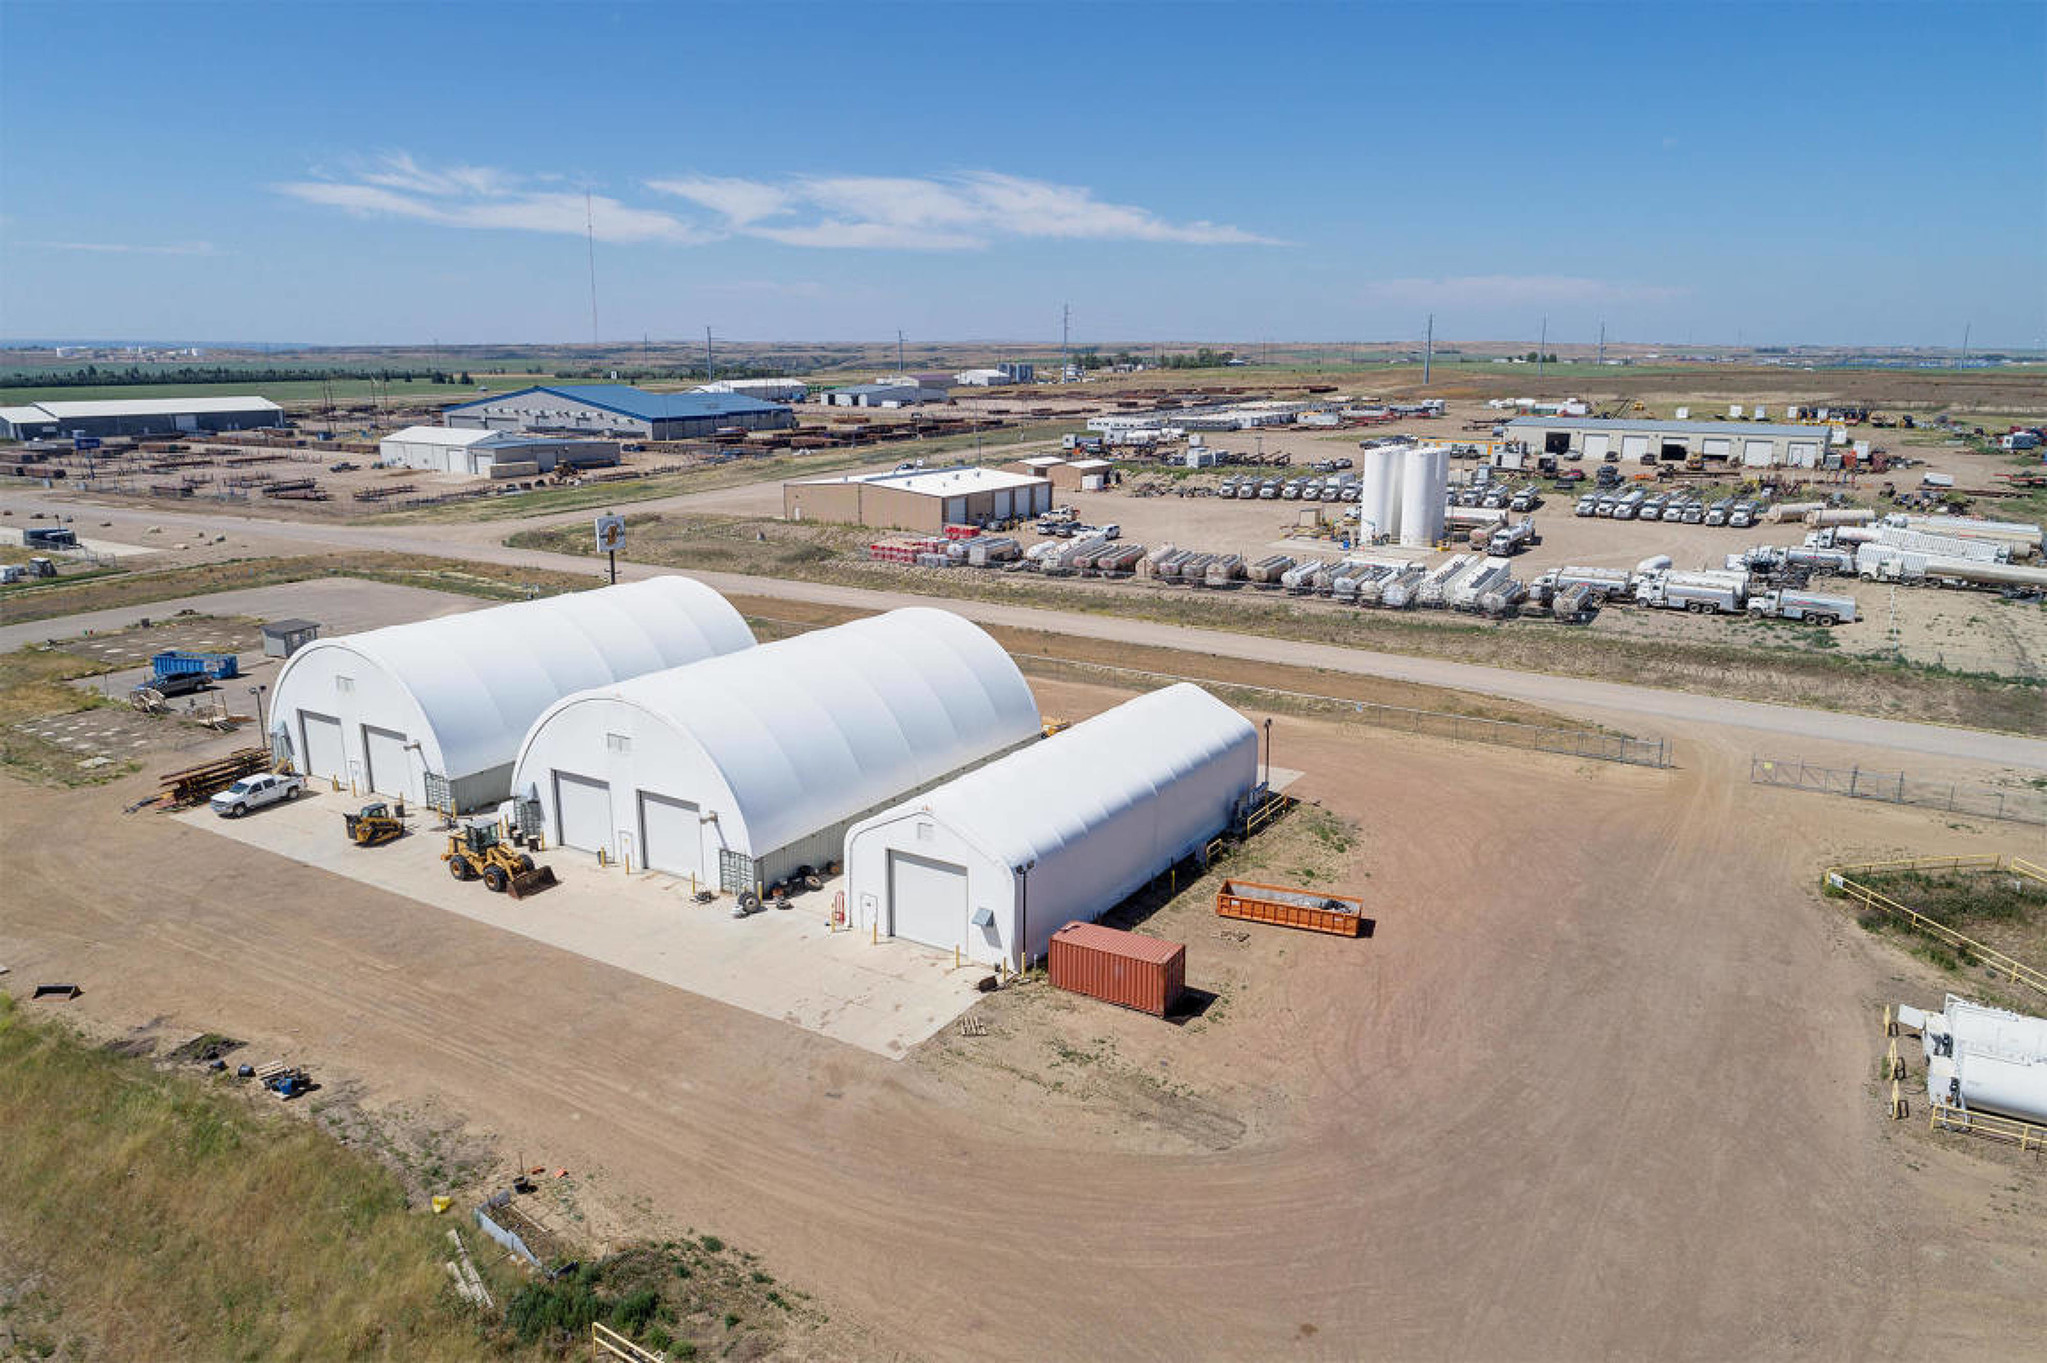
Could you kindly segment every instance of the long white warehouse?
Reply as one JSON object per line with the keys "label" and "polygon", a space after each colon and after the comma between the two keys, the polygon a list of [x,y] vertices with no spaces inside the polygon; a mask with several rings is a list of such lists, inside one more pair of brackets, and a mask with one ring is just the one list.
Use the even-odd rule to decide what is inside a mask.
{"label": "long white warehouse", "polygon": [[856,819],[1039,736],[1042,722],[1028,685],[1005,651],[976,625],[945,611],[911,607],[569,696],[537,718],[520,749],[511,788],[521,800],[537,800],[549,842],[607,854],[625,866],[687,876],[736,894],[774,884],[805,864],[818,868],[840,857],[845,827]]}
{"label": "long white warehouse", "polygon": [[1235,822],[1257,783],[1257,738],[1253,725],[1202,689],[1183,683],[1140,697],[852,826],[845,838],[848,914],[853,925],[941,949],[954,949],[975,962],[1017,964],[1044,955],[1053,932],[1070,921],[1092,921]]}
{"label": "long white warehouse", "polygon": [[663,577],[315,641],[288,659],[275,684],[270,741],[301,772],[371,791],[465,811],[502,801],[511,790],[512,763],[531,724],[547,707],[570,693],[752,647],[755,640],[739,613],[717,592],[688,578]]}

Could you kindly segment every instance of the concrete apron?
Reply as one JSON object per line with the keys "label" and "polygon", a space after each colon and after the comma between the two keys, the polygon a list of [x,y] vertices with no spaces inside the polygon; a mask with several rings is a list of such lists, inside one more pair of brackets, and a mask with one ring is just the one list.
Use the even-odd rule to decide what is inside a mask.
{"label": "concrete apron", "polygon": [[538,863],[553,866],[562,883],[521,902],[489,891],[479,882],[456,883],[439,857],[447,844],[433,817],[408,808],[408,836],[382,848],[357,848],[344,838],[341,815],[365,800],[311,789],[296,800],[227,820],[202,807],[172,816],[187,824],[452,913],[892,1059],[930,1037],[968,1008],[986,968],[955,968],[952,956],[904,942],[828,930],[836,880],[784,910],[770,908],[744,919],[733,919],[729,896],[704,906],[691,902],[689,882],[658,872],[626,872],[616,866],[600,867],[594,854],[558,848],[538,855]]}

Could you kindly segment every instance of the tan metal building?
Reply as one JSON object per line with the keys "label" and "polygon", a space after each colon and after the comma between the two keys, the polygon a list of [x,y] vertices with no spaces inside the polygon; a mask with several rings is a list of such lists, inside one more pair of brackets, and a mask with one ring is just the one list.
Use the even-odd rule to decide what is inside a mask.
{"label": "tan metal building", "polygon": [[946,524],[971,524],[1029,518],[1051,509],[1053,486],[1049,479],[1005,470],[963,467],[934,470],[921,470],[792,481],[784,484],[784,516],[791,520],[821,520],[939,535]]}

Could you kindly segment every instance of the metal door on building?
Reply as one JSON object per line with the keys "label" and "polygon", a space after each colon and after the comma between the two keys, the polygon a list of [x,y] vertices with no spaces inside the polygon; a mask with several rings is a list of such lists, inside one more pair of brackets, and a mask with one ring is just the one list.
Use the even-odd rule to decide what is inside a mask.
{"label": "metal door on building", "polygon": [[965,867],[893,850],[889,857],[890,935],[942,949],[963,945],[968,893],[967,873]]}
{"label": "metal door on building", "polygon": [[411,793],[411,787],[405,735],[365,724],[362,729],[367,768],[367,786],[374,792],[402,798]]}
{"label": "metal door on building", "polygon": [[594,852],[608,847],[611,840],[610,793],[608,783],[557,770],[553,775],[556,812],[555,840],[560,845]]}
{"label": "metal door on building", "polygon": [[1623,435],[1621,451],[1623,459],[1637,460],[1650,452],[1650,437],[1646,435]]}
{"label": "metal door on building", "polygon": [[648,868],[683,876],[702,877],[702,840],[699,805],[641,790],[638,794],[642,855]]}
{"label": "metal door on building", "polygon": [[1774,461],[1775,443],[1766,439],[1753,439],[1744,441],[1741,461],[1744,466],[1757,467],[1769,467]]}
{"label": "metal door on building", "polygon": [[341,721],[336,717],[301,710],[299,714],[304,774],[336,780],[347,780],[348,772]]}

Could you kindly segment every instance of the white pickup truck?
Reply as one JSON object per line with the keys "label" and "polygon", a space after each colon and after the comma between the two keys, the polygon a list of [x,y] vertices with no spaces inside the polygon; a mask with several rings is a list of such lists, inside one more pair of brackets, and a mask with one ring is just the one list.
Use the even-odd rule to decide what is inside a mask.
{"label": "white pickup truck", "polygon": [[211,797],[210,806],[219,817],[241,817],[253,810],[271,804],[294,799],[300,794],[304,786],[303,778],[297,775],[273,773],[259,773],[243,778]]}

